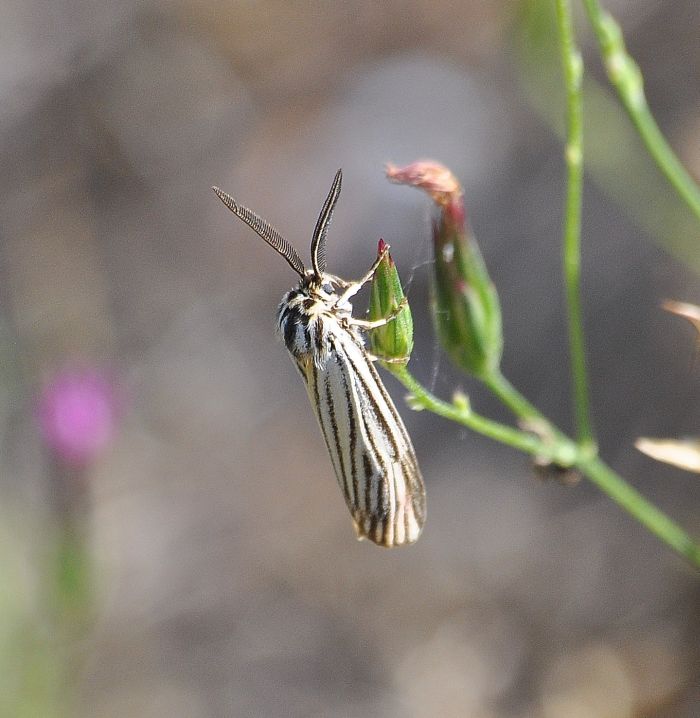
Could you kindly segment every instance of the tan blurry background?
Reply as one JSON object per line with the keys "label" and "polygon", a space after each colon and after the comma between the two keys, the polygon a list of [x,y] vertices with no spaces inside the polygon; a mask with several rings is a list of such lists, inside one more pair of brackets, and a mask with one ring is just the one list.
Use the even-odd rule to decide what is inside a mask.
{"label": "tan blurry background", "polygon": [[[403,405],[401,387],[387,378],[413,436],[428,488],[428,525],[417,546],[389,552],[356,541],[301,382],[274,333],[274,308],[295,277],[286,264],[222,207],[209,188],[215,183],[273,222],[306,258],[311,230],[336,168],[344,169],[344,188],[329,237],[330,270],[354,278],[370,266],[379,236],[391,244],[418,324],[413,372],[444,397],[460,385],[481,412],[509,421],[504,410],[439,355],[427,311],[430,252],[427,203],[417,192],[387,184],[382,164],[430,157],[447,163],[463,181],[471,219],[502,301],[506,334],[505,372],[548,416],[570,429],[559,248],[563,183],[556,64],[542,2],[135,2],[7,1],[0,8],[0,146],[0,338],[1,344],[0,563],[5,564],[0,663],[24,715],[76,715],[100,718],[217,718],[227,716],[558,718],[700,716],[698,581],[689,568],[589,485],[568,488],[535,480],[526,457]],[[700,302],[698,231],[643,155],[606,85],[589,34],[582,36],[593,83],[588,88],[590,171],[584,210],[584,290],[593,403],[603,456],[694,534],[700,534],[697,477],[652,463],[631,448],[635,437],[699,433],[698,351],[691,328],[658,308],[663,298]],[[40,388],[56,371],[75,362],[109,368],[124,399],[120,427],[108,451],[81,472],[79,511],[91,565],[89,618],[56,641],[52,608],[43,592],[63,476],[42,447],[33,411]],[[612,2],[645,73],[650,104],[687,167],[700,176],[700,7],[692,0]],[[44,690],[49,696],[39,710],[30,702]]]}

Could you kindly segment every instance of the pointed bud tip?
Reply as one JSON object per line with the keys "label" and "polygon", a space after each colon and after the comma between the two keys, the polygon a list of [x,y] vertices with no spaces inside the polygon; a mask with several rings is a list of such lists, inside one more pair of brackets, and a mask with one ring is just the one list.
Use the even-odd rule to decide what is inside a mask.
{"label": "pointed bud tip", "polygon": [[381,237],[378,242],[377,253],[378,257],[386,252],[386,260],[388,261],[389,267],[394,267],[394,262],[389,252],[390,247]]}

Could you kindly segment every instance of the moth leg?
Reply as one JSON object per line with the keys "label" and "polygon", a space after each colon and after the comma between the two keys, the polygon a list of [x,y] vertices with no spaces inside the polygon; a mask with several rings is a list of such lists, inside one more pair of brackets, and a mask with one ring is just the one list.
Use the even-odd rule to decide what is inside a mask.
{"label": "moth leg", "polygon": [[371,280],[380,264],[389,250],[389,246],[387,244],[384,249],[379,255],[368,271],[360,280],[351,282],[345,282],[346,289],[336,302],[336,306],[339,306],[346,302],[360,290],[365,284]]}
{"label": "moth leg", "polygon": [[332,283],[344,289],[348,287],[353,284],[353,282],[345,280],[340,277],[328,273],[324,273],[324,276],[331,280]]}
{"label": "moth leg", "polygon": [[404,296],[398,306],[394,308],[390,314],[386,317],[375,320],[365,320],[352,318],[347,321],[352,325],[366,330],[378,328],[384,326],[395,319],[398,315],[408,304],[407,300]]}

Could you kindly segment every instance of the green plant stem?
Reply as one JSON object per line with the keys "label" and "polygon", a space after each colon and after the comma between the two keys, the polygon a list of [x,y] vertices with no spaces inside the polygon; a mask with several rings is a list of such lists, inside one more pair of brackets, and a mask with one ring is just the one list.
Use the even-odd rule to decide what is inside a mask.
{"label": "green plant stem", "polygon": [[423,408],[443,417],[461,424],[483,435],[535,456],[576,468],[622,508],[661,540],[693,564],[696,568],[700,568],[700,548],[682,528],[652,504],[587,448],[580,446],[553,426],[507,383],[501,385],[499,390],[510,396],[508,405],[512,408],[518,407],[527,413],[526,419],[536,418],[546,423],[547,429],[546,436],[541,438],[498,423],[474,413],[469,406],[446,402],[434,396],[413,377],[405,366],[393,365],[391,371],[411,393],[413,402]]}
{"label": "green plant stem", "polygon": [[501,402],[511,410],[518,418],[528,422],[538,422],[544,419],[540,411],[533,405],[519,392],[513,386],[500,371],[500,369],[495,369],[487,374],[480,376],[480,380],[486,385],[489,390],[497,396]]}
{"label": "green plant stem", "polygon": [[[555,443],[559,447],[556,452],[560,458],[556,463],[562,466],[568,466],[572,465],[580,451],[588,451],[588,453],[595,453],[594,445],[586,444],[577,446],[564,434],[555,427],[543,414],[520,393],[498,369],[480,378],[483,383],[503,404],[509,408],[522,424],[524,429],[539,436],[542,441],[550,444]],[[539,458],[543,456],[540,452],[536,452]]]}
{"label": "green plant stem", "polygon": [[696,216],[700,219],[700,189],[682,165],[661,132],[649,109],[644,91],[642,74],[637,64],[627,52],[620,26],[610,14],[602,8],[598,0],[583,0],[587,14],[596,36],[608,76],[647,149],[659,168]]}
{"label": "green plant stem", "polygon": [[565,160],[567,172],[567,189],[563,237],[563,258],[572,381],[572,392],[578,442],[593,447],[594,443],[590,414],[588,382],[587,378],[580,283],[581,271],[581,214],[583,183],[583,129],[582,94],[583,62],[575,40],[570,0],[556,0],[556,10],[562,66],[566,90],[566,106],[567,110]]}
{"label": "green plant stem", "polygon": [[641,495],[597,456],[587,457],[581,456],[575,465],[584,475],[627,512],[661,540],[700,569],[700,547],[680,526]]}
{"label": "green plant stem", "polygon": [[566,444],[551,442],[544,442],[537,436],[531,433],[513,428],[477,414],[468,406],[461,406],[457,403],[450,403],[436,397],[418,382],[403,365],[388,365],[389,369],[410,392],[416,404],[442,417],[463,425],[483,435],[529,454],[541,457],[552,462],[570,465],[577,449],[573,443]]}

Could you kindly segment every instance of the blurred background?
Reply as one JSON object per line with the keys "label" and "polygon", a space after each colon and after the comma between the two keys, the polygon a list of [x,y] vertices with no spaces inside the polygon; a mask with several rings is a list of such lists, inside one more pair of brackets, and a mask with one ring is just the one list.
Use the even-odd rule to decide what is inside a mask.
{"label": "blurred background", "polygon": [[[386,182],[382,166],[430,157],[448,164],[463,181],[471,221],[504,305],[506,375],[565,430],[571,430],[566,336],[560,273],[560,232],[564,191],[561,137],[563,106],[551,2],[420,1],[282,2],[6,0],[0,8],[0,190],[0,441],[0,715],[158,718],[428,716],[483,718],[674,717],[700,716],[699,581],[691,569],[585,481],[573,488],[535,478],[528,458],[430,415],[407,410],[400,385],[385,377],[414,439],[428,489],[428,522],[417,546],[389,552],[356,540],[302,384],[273,328],[276,304],[295,279],[288,266],[219,203],[209,187],[216,184],[275,224],[306,259],[311,231],[336,168],[344,169],[344,188],[329,237],[329,269],[344,277],[360,277],[374,258],[378,237],[388,241],[407,287],[417,329],[412,371],[443,397],[460,386],[480,412],[510,422],[505,410],[440,355],[427,311],[431,251],[428,201],[421,193]],[[699,302],[700,230],[647,158],[607,84],[584,17],[577,17],[588,73],[585,88],[587,139],[583,285],[593,409],[603,457],[692,533],[700,536],[697,477],[654,462],[633,450],[635,437],[698,435],[700,424],[697,338],[689,324],[659,309],[663,298]],[[693,0],[609,0],[644,71],[650,106],[687,168],[700,177],[700,6]]]}

